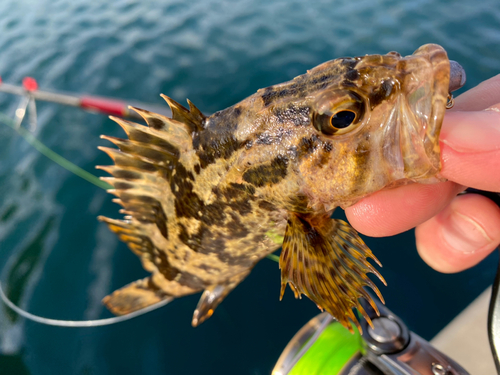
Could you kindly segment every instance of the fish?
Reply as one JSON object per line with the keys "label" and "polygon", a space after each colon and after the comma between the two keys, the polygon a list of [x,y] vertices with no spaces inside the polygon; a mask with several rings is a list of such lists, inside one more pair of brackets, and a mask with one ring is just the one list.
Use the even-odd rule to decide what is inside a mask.
{"label": "fish", "polygon": [[326,62],[287,82],[264,88],[233,106],[206,117],[189,99],[187,107],[162,94],[172,112],[170,117],[131,107],[146,121],[144,125],[112,117],[125,131],[127,139],[101,135],[119,148],[99,147],[113,159],[114,166],[97,166],[112,176],[101,178],[112,186],[113,201],[122,206],[123,219],[99,217],[137,255],[150,276],[133,282],[105,297],[102,301],[113,314],[122,315],[143,309],[165,300],[201,292],[201,297],[193,314],[192,325],[197,326],[210,317],[221,302],[250,272],[257,262],[280,248],[281,300],[288,284],[296,298],[305,295],[352,332],[353,324],[361,330],[355,309],[371,323],[360,301],[365,298],[377,312],[377,306],[367,288],[371,288],[383,303],[383,298],[377,286],[367,275],[373,273],[385,284],[385,280],[369,259],[382,266],[358,234],[348,223],[330,217],[337,207],[344,208],[377,191],[409,183],[434,183],[439,181],[440,161],[439,134],[449,95],[450,64],[445,50],[440,45],[426,44],[405,58],[396,52],[379,55],[340,58]]}

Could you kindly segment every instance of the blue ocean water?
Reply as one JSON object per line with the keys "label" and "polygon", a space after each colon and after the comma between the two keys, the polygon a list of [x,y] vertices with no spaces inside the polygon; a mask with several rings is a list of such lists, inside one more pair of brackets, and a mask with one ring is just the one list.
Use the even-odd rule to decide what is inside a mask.
{"label": "blue ocean water", "polygon": [[[232,105],[262,87],[285,81],[322,62],[337,57],[396,51],[409,55],[420,45],[431,42],[443,45],[451,58],[463,64],[469,78],[465,90],[500,72],[500,3],[496,0],[473,2],[466,0],[415,0],[407,3],[399,0],[273,1],[228,1],[220,0],[164,1],[4,0],[0,2],[0,75],[4,82],[19,84],[24,76],[35,77],[42,88],[138,100],[162,105],[161,92],[181,102],[187,97],[208,114]],[[279,303],[280,274],[276,263],[264,259],[238,288],[230,294],[211,319],[195,329],[189,324],[198,296],[180,298],[164,308],[134,320],[114,326],[84,329],[54,328],[26,321],[0,306],[0,373],[10,374],[268,374],[290,337],[319,310],[307,299],[295,300],[289,291]],[[64,170],[34,150],[10,128],[0,126],[0,266],[10,260],[0,278],[10,281],[6,289],[19,305],[38,315],[61,319],[96,319],[111,316],[99,301],[104,295],[145,275],[136,257],[102,224],[96,221],[96,215],[119,217],[110,195]],[[382,271],[390,286],[382,290],[389,308],[402,317],[412,329],[428,340],[491,282],[496,268],[494,255],[471,270],[455,275],[442,275],[428,268],[416,254],[413,232],[389,238],[365,240],[385,266]],[[109,165],[109,159],[96,148],[107,143],[99,138],[99,134],[122,135],[117,125],[106,118],[51,104],[39,103],[37,137],[57,152],[93,174],[95,165]],[[19,99],[0,93],[0,111],[12,115]]]}

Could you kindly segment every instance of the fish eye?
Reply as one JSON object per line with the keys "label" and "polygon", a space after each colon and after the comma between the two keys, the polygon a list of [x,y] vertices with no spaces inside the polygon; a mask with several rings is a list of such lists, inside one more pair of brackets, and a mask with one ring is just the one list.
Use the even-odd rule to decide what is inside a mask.
{"label": "fish eye", "polygon": [[344,91],[331,96],[322,98],[323,102],[318,110],[314,115],[313,124],[317,130],[326,135],[339,135],[349,132],[358,126],[363,118],[365,111],[365,101],[358,94],[351,91]]}
{"label": "fish eye", "polygon": [[352,124],[356,117],[356,113],[352,111],[348,110],[343,110],[336,113],[332,116],[331,115],[330,121],[331,125],[335,128],[340,129],[346,128]]}

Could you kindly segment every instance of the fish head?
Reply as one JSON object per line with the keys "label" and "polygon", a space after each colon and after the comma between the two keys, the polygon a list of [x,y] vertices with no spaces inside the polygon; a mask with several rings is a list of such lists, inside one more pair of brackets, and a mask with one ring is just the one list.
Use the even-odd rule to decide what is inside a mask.
{"label": "fish head", "polygon": [[[286,155],[288,166],[288,186],[294,185],[297,194],[304,196],[310,209],[315,210],[322,206],[328,210],[336,206],[349,206],[365,196],[388,186],[394,186],[414,181],[430,183],[437,181],[440,168],[439,134],[447,102],[450,71],[449,61],[444,49],[437,45],[429,44],[421,47],[412,55],[404,57],[394,51],[384,55],[368,55],[360,57],[336,59],[322,64],[287,83],[260,90],[258,95],[262,102],[256,124],[261,119],[266,119],[253,145],[267,142],[267,148],[261,147],[258,158],[264,159],[277,152]],[[273,144],[272,139],[279,139],[279,144]]]}

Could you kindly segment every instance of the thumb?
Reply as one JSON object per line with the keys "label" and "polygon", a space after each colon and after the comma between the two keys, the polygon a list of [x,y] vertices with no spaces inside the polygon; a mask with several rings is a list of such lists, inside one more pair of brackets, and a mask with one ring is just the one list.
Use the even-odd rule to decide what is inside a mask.
{"label": "thumb", "polygon": [[455,198],[450,205],[434,217],[417,227],[415,234],[419,253],[426,262],[435,269],[442,272],[457,272],[472,267],[483,259],[500,244],[500,208],[487,198],[474,194],[467,194]]}

